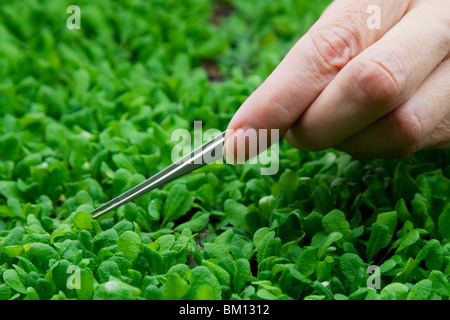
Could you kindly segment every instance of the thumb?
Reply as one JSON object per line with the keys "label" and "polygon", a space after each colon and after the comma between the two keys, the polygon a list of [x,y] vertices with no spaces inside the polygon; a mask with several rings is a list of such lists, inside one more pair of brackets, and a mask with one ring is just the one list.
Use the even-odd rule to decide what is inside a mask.
{"label": "thumb", "polygon": [[[252,93],[235,114],[228,126],[226,135],[224,151],[228,162],[235,160],[239,150],[245,149],[245,159],[251,158],[263,150],[259,148],[249,148],[249,139],[243,138],[245,132],[265,130],[268,146],[278,141],[273,141],[271,132],[278,131],[275,136],[282,137],[288,130],[346,64],[363,50],[380,38],[386,32],[402,17],[410,2],[406,0],[395,1],[371,0],[354,2],[354,0],[335,0],[328,8],[317,22],[294,46],[268,78]],[[382,9],[383,28],[372,30],[367,27],[367,8],[375,3]]]}

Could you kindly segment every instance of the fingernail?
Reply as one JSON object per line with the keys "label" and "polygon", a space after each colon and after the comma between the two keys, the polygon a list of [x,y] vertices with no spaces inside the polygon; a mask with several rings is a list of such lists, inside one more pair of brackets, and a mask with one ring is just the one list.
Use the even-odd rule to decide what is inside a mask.
{"label": "fingernail", "polygon": [[226,140],[223,148],[223,152],[224,158],[227,164],[237,165],[245,163],[249,159],[257,155],[257,139],[256,130],[252,128],[244,126],[244,127],[235,130],[231,129],[227,129]]}

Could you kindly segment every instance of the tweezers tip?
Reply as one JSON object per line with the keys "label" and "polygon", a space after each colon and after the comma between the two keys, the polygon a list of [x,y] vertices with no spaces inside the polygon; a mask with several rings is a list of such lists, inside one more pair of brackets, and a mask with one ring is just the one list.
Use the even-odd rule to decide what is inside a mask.
{"label": "tweezers tip", "polygon": [[89,213],[92,215],[93,215],[93,219],[95,219],[104,214],[102,211],[104,211],[102,207],[103,206],[100,206],[96,208]]}
{"label": "tweezers tip", "polygon": [[103,214],[100,213],[95,215],[91,218],[94,219],[95,219],[101,216]]}
{"label": "tweezers tip", "polygon": [[111,211],[111,210],[106,209],[104,210],[95,210],[90,213],[94,216],[91,218],[96,219],[101,216]]}

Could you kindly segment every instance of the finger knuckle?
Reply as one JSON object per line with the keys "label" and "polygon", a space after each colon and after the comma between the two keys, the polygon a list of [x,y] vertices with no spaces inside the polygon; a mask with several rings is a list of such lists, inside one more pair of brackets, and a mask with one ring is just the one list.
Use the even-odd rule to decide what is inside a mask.
{"label": "finger knuckle", "polygon": [[309,33],[310,38],[313,49],[314,61],[320,70],[333,71],[338,72],[354,57],[358,49],[358,40],[355,32],[348,28],[340,26],[326,26],[315,29]]}
{"label": "finger knuckle", "polygon": [[424,124],[422,118],[413,110],[398,112],[396,110],[392,113],[393,125],[394,125],[396,134],[391,135],[394,140],[395,144],[401,147],[406,148],[412,148],[419,143],[424,139]]}
{"label": "finger knuckle", "polygon": [[355,59],[356,66],[353,72],[353,78],[354,84],[358,93],[362,94],[363,98],[374,103],[381,103],[393,100],[394,99],[400,99],[404,92],[404,78],[402,69],[395,60],[390,58],[385,60],[372,57],[365,57],[363,58]]}
{"label": "finger knuckle", "polygon": [[269,101],[270,105],[274,107],[281,115],[283,119],[288,119],[294,121],[296,117],[295,113],[292,109],[292,107],[288,105],[285,101],[286,100],[282,93],[277,92],[273,94],[269,97]]}

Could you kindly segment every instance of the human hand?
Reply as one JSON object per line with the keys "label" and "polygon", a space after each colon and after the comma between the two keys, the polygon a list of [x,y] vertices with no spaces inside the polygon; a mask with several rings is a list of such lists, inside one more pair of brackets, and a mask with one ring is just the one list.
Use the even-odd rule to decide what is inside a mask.
{"label": "human hand", "polygon": [[[358,157],[406,157],[421,149],[450,147],[450,2],[446,0],[335,0],[326,10],[314,26],[294,46],[279,65],[257,90],[247,99],[236,113],[228,126],[228,132],[239,129],[278,129],[280,136],[284,135],[290,144],[297,148],[315,151],[332,147]],[[380,29],[369,28],[367,20],[371,16],[366,9],[374,4],[380,8]],[[244,147],[236,136],[235,150]],[[228,133],[226,147],[232,139]]]}

